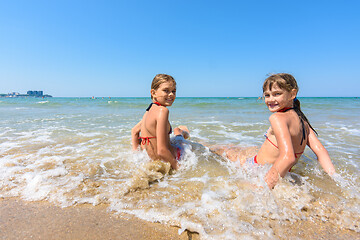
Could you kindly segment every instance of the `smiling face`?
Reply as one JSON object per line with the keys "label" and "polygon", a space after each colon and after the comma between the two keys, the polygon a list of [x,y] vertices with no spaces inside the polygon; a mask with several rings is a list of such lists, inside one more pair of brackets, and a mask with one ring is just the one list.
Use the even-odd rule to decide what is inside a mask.
{"label": "smiling face", "polygon": [[293,100],[295,99],[297,91],[295,88],[290,91],[285,90],[279,87],[277,83],[273,84],[270,90],[269,85],[268,86],[264,92],[265,103],[268,107],[271,112],[276,112],[285,108],[292,108],[293,106]]}
{"label": "smiling face", "polygon": [[153,100],[158,102],[163,106],[171,106],[173,103],[176,97],[176,86],[175,82],[171,81],[167,81],[160,84],[160,86],[155,90],[156,89],[151,89],[151,95]]}

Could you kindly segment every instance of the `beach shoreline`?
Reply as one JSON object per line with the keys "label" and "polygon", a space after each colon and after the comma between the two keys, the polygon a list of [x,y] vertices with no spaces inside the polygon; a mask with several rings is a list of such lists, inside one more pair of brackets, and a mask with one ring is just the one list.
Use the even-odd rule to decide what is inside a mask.
{"label": "beach shoreline", "polygon": [[[185,231],[181,235],[177,234],[180,228],[164,224],[148,222],[127,214],[117,215],[108,211],[106,205],[95,206],[87,204],[62,208],[45,201],[28,202],[17,198],[0,198],[0,239],[75,239],[79,240],[84,239],[137,239],[156,240],[154,239],[193,240],[201,239],[198,234]],[[274,231],[275,239],[286,239],[280,236],[293,236],[295,231],[300,239],[360,239],[360,233],[345,229],[339,229],[329,222],[325,222],[314,220],[281,223],[274,221],[268,221]]]}
{"label": "beach shoreline", "polygon": [[179,235],[178,232],[179,228],[157,223],[148,222],[137,218],[131,215],[116,215],[108,211],[106,205],[95,206],[88,204],[63,208],[55,206],[48,202],[44,201],[30,202],[22,200],[18,198],[0,198],[0,239],[75,239],[79,240],[84,239],[125,239],[147,239],[151,240],[166,239],[180,240],[199,239],[195,234],[186,231]]}

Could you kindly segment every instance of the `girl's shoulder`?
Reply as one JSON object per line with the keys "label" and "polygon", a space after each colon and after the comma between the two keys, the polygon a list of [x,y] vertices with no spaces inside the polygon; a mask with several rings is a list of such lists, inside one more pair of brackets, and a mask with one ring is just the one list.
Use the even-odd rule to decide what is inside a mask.
{"label": "girl's shoulder", "polygon": [[169,109],[167,107],[163,106],[159,106],[154,104],[153,107],[152,106],[149,110],[149,112],[169,112]]}
{"label": "girl's shoulder", "polygon": [[294,119],[298,119],[298,116],[296,112],[294,111],[287,111],[285,112],[276,112],[270,115],[269,120],[276,120],[281,121],[285,120],[292,121]]}
{"label": "girl's shoulder", "polygon": [[289,119],[289,116],[288,118],[287,113],[280,112],[276,112],[272,114],[271,114],[269,118],[269,120],[270,122],[275,121],[284,121]]}
{"label": "girl's shoulder", "polygon": [[269,121],[271,125],[271,130],[279,128],[290,128],[291,123],[292,121],[290,116],[288,116],[288,113],[279,112],[275,112],[277,113],[273,113],[269,118]]}
{"label": "girl's shoulder", "polygon": [[161,106],[157,106],[156,111],[158,111],[160,113],[169,113],[169,109],[167,107]]}
{"label": "girl's shoulder", "polygon": [[164,118],[162,117],[167,118],[169,115],[169,109],[163,106],[157,106],[150,109],[151,116],[152,115],[155,119]]}

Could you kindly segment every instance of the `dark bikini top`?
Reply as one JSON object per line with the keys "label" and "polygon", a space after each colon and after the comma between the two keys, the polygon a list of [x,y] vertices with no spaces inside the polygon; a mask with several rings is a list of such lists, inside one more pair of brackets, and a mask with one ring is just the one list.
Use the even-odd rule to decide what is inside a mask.
{"label": "dark bikini top", "polygon": [[150,103],[150,104],[146,110],[147,111],[149,111],[153,104],[160,106],[162,105],[158,102],[153,102],[155,103]]}
{"label": "dark bikini top", "polygon": [[[147,141],[148,144],[150,144],[150,140],[148,139],[155,138],[156,138],[156,136],[152,136],[150,137],[139,137],[140,141],[141,139],[141,144],[144,145],[145,145]],[[149,111],[153,104],[160,106],[163,106],[158,102],[153,102],[155,103],[150,103],[150,104],[146,110],[147,111]],[[168,134],[171,134],[172,132],[172,128],[170,124],[170,130]]]}
{"label": "dark bikini top", "polygon": [[[303,142],[306,137],[305,127],[304,123],[302,119],[300,119],[302,126],[302,137],[300,145],[302,145]],[[277,148],[278,148],[277,144],[276,146],[268,137],[266,132],[265,135],[264,135],[266,139],[267,140],[274,146]],[[292,109],[295,109],[293,108],[284,108],[276,112],[284,112],[288,111]],[[304,152],[300,152],[302,153],[294,153],[296,158]]]}

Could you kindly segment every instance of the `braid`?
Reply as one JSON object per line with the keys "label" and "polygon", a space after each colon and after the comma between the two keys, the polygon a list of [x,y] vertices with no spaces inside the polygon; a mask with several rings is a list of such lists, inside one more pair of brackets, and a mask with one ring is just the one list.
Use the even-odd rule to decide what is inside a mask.
{"label": "braid", "polygon": [[308,123],[309,127],[318,135],[317,131],[312,127],[309,121],[306,117],[304,113],[301,110],[300,106],[300,102],[296,97],[294,100],[294,104],[293,104],[295,112],[296,112],[299,117],[299,118]]}

